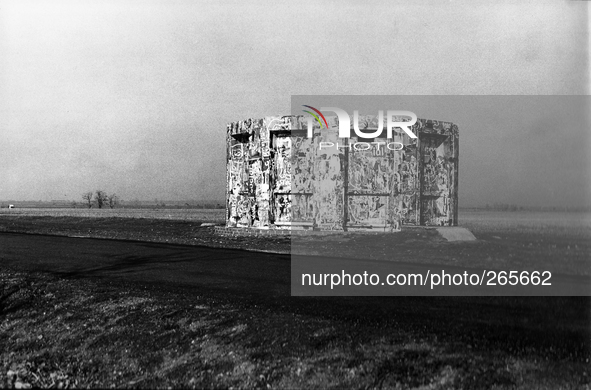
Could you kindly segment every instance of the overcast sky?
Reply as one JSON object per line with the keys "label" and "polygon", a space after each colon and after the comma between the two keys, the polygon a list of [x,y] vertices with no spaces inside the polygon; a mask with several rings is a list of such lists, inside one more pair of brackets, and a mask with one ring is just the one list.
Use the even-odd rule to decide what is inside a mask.
{"label": "overcast sky", "polygon": [[[237,1],[233,2],[185,1],[17,1],[0,1],[0,200],[81,200],[81,193],[98,188],[119,194],[122,199],[224,199],[225,184],[225,123],[252,117],[290,113],[290,95],[587,95],[589,90],[588,3],[584,1],[520,2],[436,1],[408,2],[382,1]],[[460,206],[499,202],[539,205],[589,204],[589,130],[585,97],[560,101],[574,104],[553,111],[574,118],[566,128],[561,120],[548,123],[554,105],[547,100],[517,100],[526,105],[521,135],[514,139],[508,127],[496,138],[490,126],[475,125],[474,108],[494,120],[494,110],[487,111],[480,97],[462,111],[456,106],[432,113],[460,124]],[[493,100],[517,117],[520,110],[513,100]],[[495,145],[512,142],[517,146],[506,149],[486,147],[487,143]],[[531,119],[542,107],[548,115],[544,119]]]}

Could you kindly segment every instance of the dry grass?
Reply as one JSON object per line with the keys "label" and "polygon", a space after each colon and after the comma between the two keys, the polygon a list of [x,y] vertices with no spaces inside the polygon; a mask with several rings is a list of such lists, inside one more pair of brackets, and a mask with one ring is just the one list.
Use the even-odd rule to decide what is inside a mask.
{"label": "dry grass", "polygon": [[[591,373],[589,366],[589,298],[403,298],[303,298],[253,295],[260,287],[255,285],[236,294],[221,295],[217,290],[197,294],[165,287],[84,279],[65,279],[42,274],[20,273],[4,270],[0,274],[0,387],[111,387],[276,388],[409,388],[432,389],[477,388],[589,388]],[[480,249],[497,254],[500,261],[515,253],[549,263],[569,254],[574,261],[588,252],[589,220],[580,214],[460,213],[462,224],[469,227],[483,242],[465,257],[476,260]],[[120,226],[132,240],[149,237],[194,239],[201,230],[192,221],[222,222],[224,210],[155,210],[19,209],[1,210],[1,214],[28,216],[2,221],[23,224],[22,229],[53,229],[50,216],[57,216],[69,229],[96,230],[108,236]],[[205,244],[228,245],[213,235],[202,238]],[[444,256],[439,247],[420,249],[439,258]],[[88,227],[82,222],[84,216],[93,218]],[[136,220],[147,217],[161,221]],[[93,225],[100,222],[104,232]],[[582,265],[572,268],[581,273]],[[117,218],[136,218],[132,222]]]}
{"label": "dry grass", "polygon": [[[540,333],[537,325],[519,322],[518,318],[535,319],[538,315],[515,314],[525,309],[543,308],[549,313],[573,304],[582,306],[580,301],[550,300],[488,300],[486,306],[463,300],[415,300],[399,299],[397,315],[365,310],[360,313],[362,301],[374,305],[373,300],[334,300],[285,298],[280,306],[264,300],[176,293],[156,288],[95,282],[91,279],[61,279],[42,274],[27,274],[3,271],[0,275],[1,296],[0,351],[0,387],[30,387],[59,388],[94,387],[253,388],[395,388],[446,389],[465,388],[528,389],[585,388],[589,383],[588,351],[568,335],[581,334],[582,322],[563,324],[567,329],[549,327]],[[441,305],[458,314],[463,312],[451,308],[462,306],[469,315],[453,318],[429,311]],[[482,323],[469,319],[493,315],[495,320]],[[572,310],[567,310],[568,319],[573,320]],[[516,318],[503,320],[499,315]]]}
{"label": "dry grass", "polygon": [[553,235],[554,237],[575,238],[582,238],[591,239],[591,213],[587,212],[540,212],[524,211],[514,212],[492,211],[463,211],[459,213],[460,225],[467,227],[475,233],[493,234],[500,233],[504,235],[513,234],[530,234]]}
{"label": "dry grass", "polygon": [[107,218],[111,217],[118,218],[170,219],[171,220],[194,221],[217,223],[221,223],[225,222],[225,210],[221,209],[130,209],[126,208],[104,209],[89,208],[84,209],[80,208],[31,208],[29,209],[24,208],[20,209],[0,209],[0,216],[38,216],[61,217],[77,217],[100,218]]}
{"label": "dry grass", "polygon": [[[477,231],[496,232],[536,232],[547,233],[550,229],[554,233],[559,235],[584,236],[591,237],[591,213],[565,212],[537,212],[525,211],[515,212],[460,210],[459,219],[461,225]],[[225,209],[146,209],[118,208],[114,209],[78,208],[37,208],[7,209],[0,209],[0,216],[36,216],[69,217],[108,218],[110,217],[129,218],[163,219],[220,223],[225,223]]]}

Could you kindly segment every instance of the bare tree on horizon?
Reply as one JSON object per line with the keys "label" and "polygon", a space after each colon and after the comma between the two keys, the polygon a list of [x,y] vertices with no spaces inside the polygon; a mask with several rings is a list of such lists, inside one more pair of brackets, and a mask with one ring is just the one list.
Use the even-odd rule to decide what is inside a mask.
{"label": "bare tree on horizon", "polygon": [[96,190],[94,198],[98,208],[100,209],[107,204],[108,200],[108,197],[105,191],[100,190]]}
{"label": "bare tree on horizon", "polygon": [[108,206],[112,209],[121,202],[118,196],[114,193],[112,194],[107,196],[107,202]]}
{"label": "bare tree on horizon", "polygon": [[92,206],[93,196],[93,192],[87,192],[82,195],[83,200],[86,202],[88,208],[91,208]]}

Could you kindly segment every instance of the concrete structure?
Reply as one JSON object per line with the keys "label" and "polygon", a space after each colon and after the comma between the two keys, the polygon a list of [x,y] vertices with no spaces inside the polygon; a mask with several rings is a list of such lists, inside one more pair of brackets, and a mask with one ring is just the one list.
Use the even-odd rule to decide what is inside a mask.
{"label": "concrete structure", "polygon": [[[458,128],[454,123],[419,119],[412,129],[418,138],[414,139],[403,133],[394,133],[393,139],[338,138],[338,117],[327,117],[328,128],[322,128],[315,122],[311,138],[307,132],[309,120],[301,115],[252,119],[230,123],[227,127],[227,227],[271,229],[355,230],[396,231],[404,224],[415,225],[457,226],[458,196],[458,163],[459,149]],[[359,128],[366,132],[378,128],[377,118],[373,116],[359,116]]]}

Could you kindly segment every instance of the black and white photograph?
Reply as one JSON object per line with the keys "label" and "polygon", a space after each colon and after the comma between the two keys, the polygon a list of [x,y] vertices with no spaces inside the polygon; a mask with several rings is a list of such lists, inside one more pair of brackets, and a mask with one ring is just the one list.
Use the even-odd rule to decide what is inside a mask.
{"label": "black and white photograph", "polygon": [[123,0],[1,0],[0,5],[0,388],[383,389],[591,389],[591,140],[588,0],[303,1]]}

